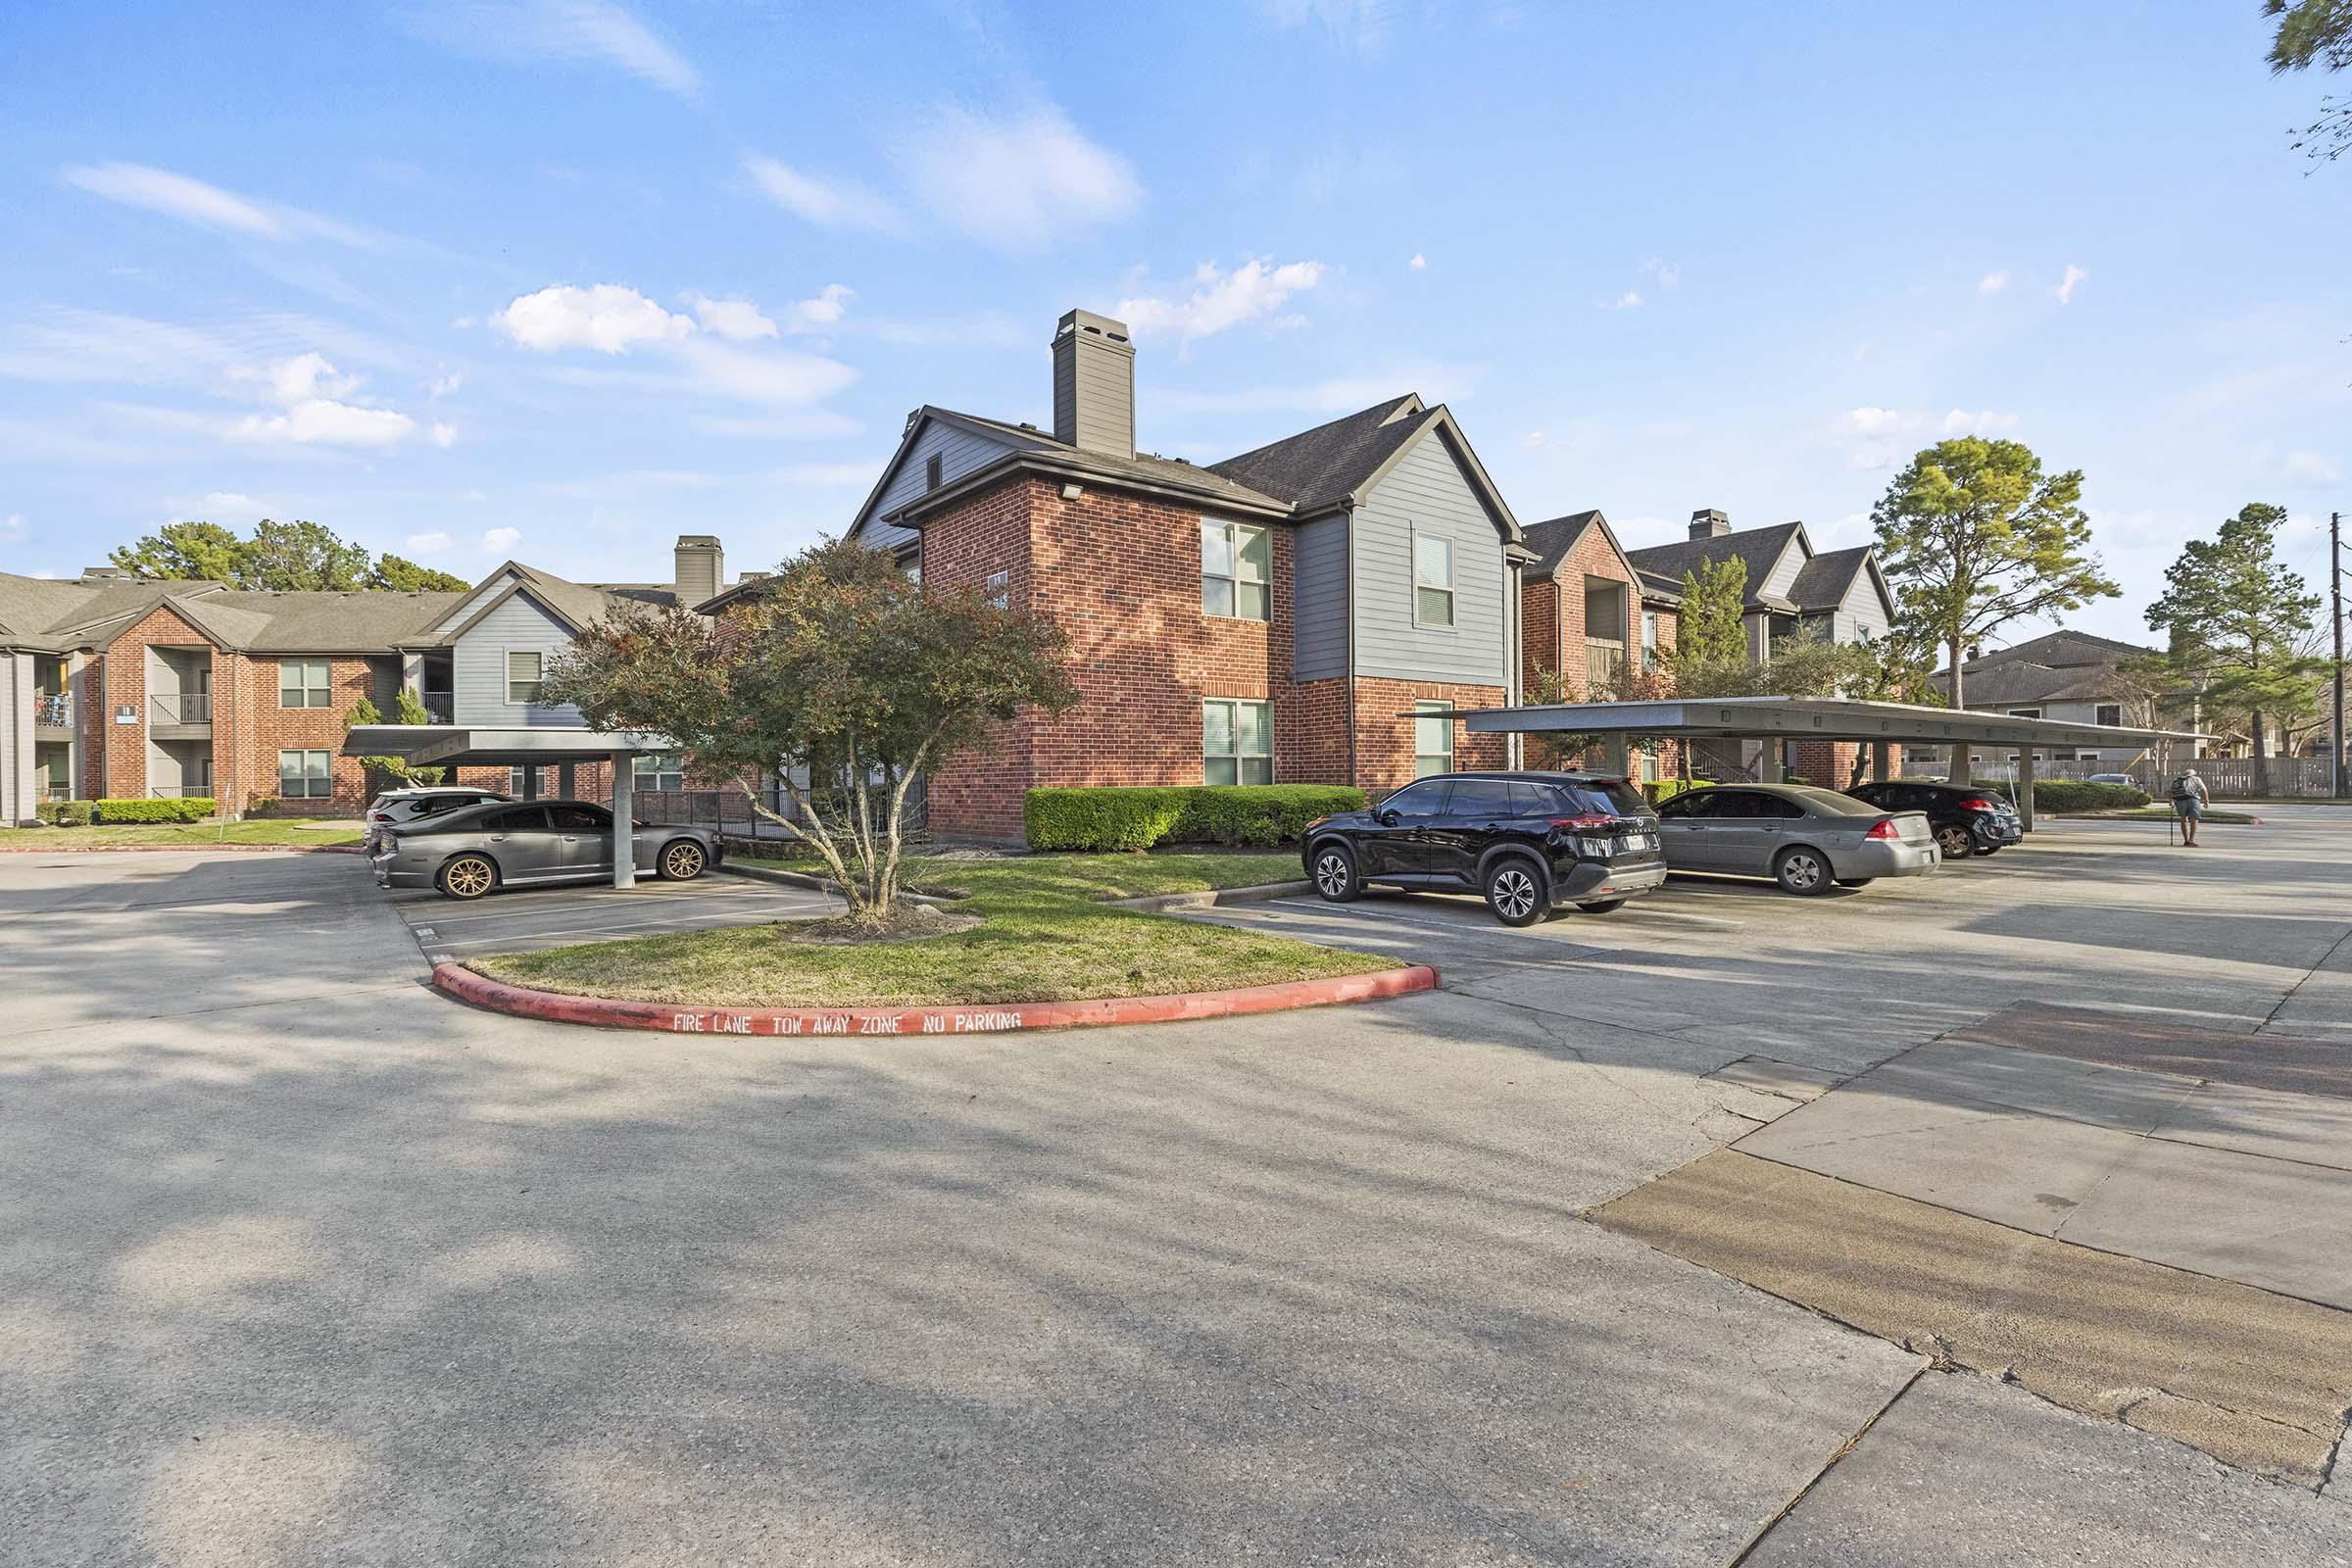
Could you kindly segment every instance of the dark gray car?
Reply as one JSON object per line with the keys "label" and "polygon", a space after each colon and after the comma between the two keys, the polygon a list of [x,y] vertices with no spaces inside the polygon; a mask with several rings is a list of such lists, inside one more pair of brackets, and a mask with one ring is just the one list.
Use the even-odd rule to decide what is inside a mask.
{"label": "dark gray car", "polygon": [[[453,899],[475,900],[499,887],[608,879],[612,875],[613,819],[608,808],[592,803],[559,800],[543,802],[512,802],[463,808],[389,829],[387,845],[371,858],[378,885],[387,888],[436,888]],[[716,833],[698,827],[634,824],[634,863],[639,871],[673,880],[692,880],[722,860],[722,848]]]}
{"label": "dark gray car", "polygon": [[1805,897],[1825,894],[1835,885],[1861,887],[1880,877],[1920,874],[1937,868],[1942,858],[1924,812],[1889,812],[1856,798],[1813,786],[1759,783],[1693,789],[1672,797],[1659,807],[1659,833],[1670,870],[1773,877],[1788,892]]}

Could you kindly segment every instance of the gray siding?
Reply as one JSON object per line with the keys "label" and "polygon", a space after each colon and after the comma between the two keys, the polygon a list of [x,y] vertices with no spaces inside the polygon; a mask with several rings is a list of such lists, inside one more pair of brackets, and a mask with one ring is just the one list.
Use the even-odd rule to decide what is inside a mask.
{"label": "gray siding", "polygon": [[1304,680],[1342,677],[1347,671],[1348,599],[1348,519],[1337,514],[1300,525],[1294,534],[1294,680]]}
{"label": "gray siding", "polygon": [[526,593],[515,593],[468,627],[453,646],[454,721],[461,724],[516,728],[527,726],[580,728],[584,724],[576,709],[507,704],[506,652],[535,650],[550,658],[567,648],[571,638],[564,624],[537,605]]}
{"label": "gray siding", "polygon": [[[936,454],[942,459],[942,484],[950,483],[1012,451],[1008,445],[939,420],[928,421],[889,482],[876,497],[867,516],[878,517],[920,497],[926,490],[926,472],[928,458]],[[894,550],[917,537],[914,531],[868,521],[858,537],[878,548]]]}
{"label": "gray siding", "polygon": [[[1508,654],[1507,576],[1498,527],[1479,500],[1440,433],[1426,432],[1354,511],[1356,671],[1357,675],[1509,687],[1511,660]],[[1415,626],[1411,540],[1416,529],[1451,539],[1456,602],[1453,629]]]}
{"label": "gray siding", "polygon": [[1889,629],[1887,616],[1868,570],[1858,571],[1844,599],[1836,612],[1833,634],[1835,640],[1841,643],[1851,643],[1867,639],[1875,641],[1885,637]]}
{"label": "gray siding", "polygon": [[1809,557],[1792,536],[1779,559],[1768,571],[1760,584],[1750,583],[1749,593],[1754,596],[1787,596]]}

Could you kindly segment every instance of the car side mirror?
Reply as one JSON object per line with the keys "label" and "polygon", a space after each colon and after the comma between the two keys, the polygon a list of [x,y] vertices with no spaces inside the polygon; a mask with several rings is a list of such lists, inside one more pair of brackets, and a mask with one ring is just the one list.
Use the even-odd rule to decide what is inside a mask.
{"label": "car side mirror", "polygon": [[1376,818],[1381,825],[1393,827],[1398,825],[1401,819],[1398,812],[1392,810],[1382,810]]}

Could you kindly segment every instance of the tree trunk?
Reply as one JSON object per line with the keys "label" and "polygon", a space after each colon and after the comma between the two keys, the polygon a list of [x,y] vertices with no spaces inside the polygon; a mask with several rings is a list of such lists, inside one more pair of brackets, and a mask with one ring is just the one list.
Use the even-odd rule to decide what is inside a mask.
{"label": "tree trunk", "polygon": [[2254,793],[2259,797],[2268,797],[2270,793],[2269,760],[2266,751],[2266,740],[2263,716],[2259,710],[2250,710],[2250,728],[2253,750],[2253,766],[2252,773]]}
{"label": "tree trunk", "polygon": [[[1961,667],[1962,641],[1956,636],[1947,640],[1950,677],[1948,697],[1950,709],[1956,712],[1964,710],[1964,679]],[[1972,742],[1956,742],[1950,747],[1947,762],[1947,778],[1951,783],[1966,784],[1970,775],[1969,755]]]}

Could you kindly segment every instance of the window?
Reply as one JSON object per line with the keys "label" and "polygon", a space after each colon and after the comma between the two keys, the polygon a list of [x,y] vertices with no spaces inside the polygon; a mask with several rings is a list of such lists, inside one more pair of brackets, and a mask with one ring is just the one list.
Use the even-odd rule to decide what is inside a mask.
{"label": "window", "polygon": [[676,793],[683,790],[682,754],[666,754],[641,755],[634,758],[632,767],[635,788],[644,791]]}
{"label": "window", "polygon": [[548,831],[546,808],[533,805],[516,807],[510,809],[489,814],[482,820],[481,827],[486,831],[497,833]]}
{"label": "window", "polygon": [[278,753],[279,794],[281,799],[324,799],[332,796],[331,753],[324,750],[283,751]]}
{"label": "window", "polygon": [[1454,626],[1454,600],[1451,544],[1449,539],[1416,533],[1413,537],[1412,552],[1415,590],[1414,616],[1416,625],[1448,628]]}
{"label": "window", "polygon": [[536,705],[541,699],[543,655],[537,651],[510,651],[506,656],[508,704]]}
{"label": "window", "polygon": [[1465,779],[1455,783],[1449,797],[1447,811],[1450,816],[1501,820],[1524,814],[1518,808],[1513,796],[1513,787],[1508,781],[1498,780]]}
{"label": "window", "polygon": [[1271,535],[1264,529],[1202,518],[1200,523],[1201,543],[1202,611],[1208,614],[1265,621],[1269,618],[1270,591]]}
{"label": "window", "polygon": [[1416,777],[1452,772],[1454,760],[1453,721],[1449,717],[1436,716],[1449,712],[1452,705],[1443,702],[1421,701],[1414,704],[1415,718],[1413,718]]}
{"label": "window", "polygon": [[943,471],[942,457],[935,453],[925,460],[925,478],[926,490],[937,490],[943,482]]}
{"label": "window", "polygon": [[520,797],[526,794],[536,795],[539,791],[531,785],[531,769],[518,765],[511,765],[507,793],[511,796]]}
{"label": "window", "polygon": [[986,604],[993,608],[1007,609],[1009,604],[1009,574],[1007,570],[999,570],[989,574],[986,580],[983,597]]}
{"label": "window", "polygon": [[2006,710],[2007,716],[2034,719],[2038,719],[2041,715],[2041,710],[2037,708],[2014,708]]}
{"label": "window", "polygon": [[1204,777],[1207,784],[1268,784],[1272,782],[1270,704],[1262,702],[1211,700],[1202,704]]}
{"label": "window", "polygon": [[326,708],[331,705],[331,687],[329,662],[325,660],[279,660],[280,709]]}
{"label": "window", "polygon": [[2102,704],[2095,707],[2095,723],[2104,726],[2120,726],[2123,722],[2121,704]]}
{"label": "window", "polygon": [[1653,670],[1658,667],[1660,656],[1659,643],[1659,620],[1656,612],[1644,611],[1642,615],[1642,667],[1645,670]]}
{"label": "window", "polygon": [[1380,811],[1383,817],[1393,812],[1401,817],[1425,817],[1439,815],[1446,807],[1447,797],[1452,787],[1450,783],[1424,784],[1418,783],[1393,792],[1380,803]]}
{"label": "window", "polygon": [[578,834],[603,834],[611,832],[612,824],[610,815],[596,806],[566,803],[549,806],[546,809],[555,832]]}

